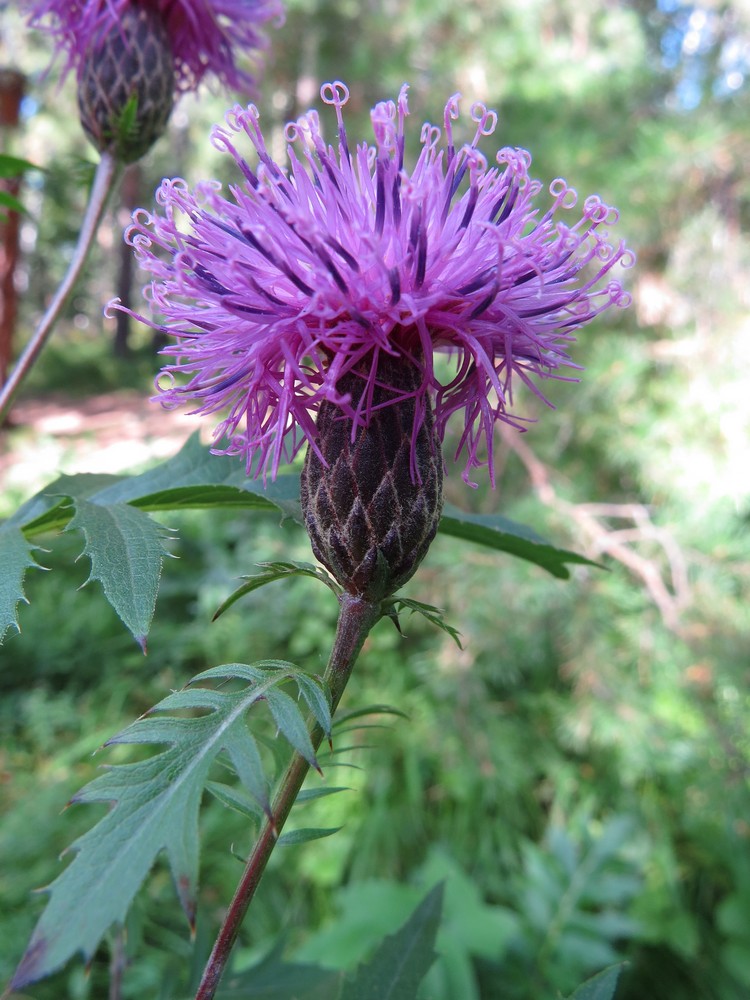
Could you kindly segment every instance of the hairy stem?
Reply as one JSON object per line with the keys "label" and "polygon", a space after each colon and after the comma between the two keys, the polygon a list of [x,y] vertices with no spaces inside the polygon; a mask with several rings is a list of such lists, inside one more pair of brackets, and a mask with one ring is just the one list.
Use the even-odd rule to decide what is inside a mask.
{"label": "hairy stem", "polygon": [[19,358],[10,376],[0,390],[0,426],[8,413],[15,395],[32,368],[51,333],[82,270],[92,245],[109,197],[119,173],[119,162],[105,151],[100,157],[74,254],[67,271],[52,300],[29,342]]}
{"label": "hairy stem", "polygon": [[[261,830],[234,895],[206,966],[194,1000],[213,1000],[243,920],[273,849],[300,790],[310,766],[304,758],[295,753],[278,789],[272,806],[271,815]],[[324,677],[330,689],[333,713],[337,708],[361,648],[369,632],[380,616],[379,604],[344,593],[340,598],[340,609],[335,639]],[[325,735],[316,723],[309,734],[316,751]]]}

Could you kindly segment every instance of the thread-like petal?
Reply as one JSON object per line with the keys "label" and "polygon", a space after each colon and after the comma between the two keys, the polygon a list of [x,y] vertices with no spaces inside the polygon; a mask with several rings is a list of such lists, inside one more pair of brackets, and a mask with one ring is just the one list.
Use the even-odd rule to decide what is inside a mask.
{"label": "thread-like petal", "polygon": [[[567,378],[574,365],[568,353],[576,331],[612,305],[625,306],[630,299],[612,272],[634,258],[623,242],[612,242],[606,230],[617,222],[617,212],[592,196],[577,210],[577,195],[563,180],[554,180],[546,194],[529,173],[531,157],[525,150],[502,148],[490,162],[478,147],[495,130],[497,115],[480,104],[472,106],[473,141],[457,147],[453,133],[459,105],[457,94],[447,103],[443,129],[424,124],[421,152],[411,171],[403,165],[408,91],[404,86],[396,102],[380,102],[371,113],[375,143],[350,149],[342,117],[349,91],[338,81],[321,88],[322,100],[334,109],[338,126],[338,145],[326,145],[315,110],[287,126],[288,163],[276,164],[266,149],[255,106],[234,107],[212,134],[213,144],[236,161],[240,177],[226,194],[212,181],[191,188],[181,179],[165,180],[157,192],[157,212],[137,211],[127,235],[139,262],[153,277],[147,291],[155,318],[148,323],[176,340],[163,352],[173,357],[158,384],[163,405],[192,404],[194,412],[225,414],[216,431],[217,449],[246,457],[248,471],[272,475],[308,441],[315,447],[314,415],[324,400],[334,401],[355,428],[369,424],[383,355],[398,356],[422,372],[410,395],[433,397],[437,433],[442,440],[448,420],[458,412],[465,423],[456,457],[463,456],[467,480],[473,468],[486,464],[493,478],[492,439],[497,420],[523,426],[510,410],[518,379],[544,400],[539,383],[548,378]],[[432,362],[440,351],[451,357],[455,374],[439,383]],[[360,380],[362,391],[342,394],[338,385],[350,373]],[[397,405],[402,393],[393,389],[386,405]],[[247,160],[241,148],[251,146],[255,155]]]}

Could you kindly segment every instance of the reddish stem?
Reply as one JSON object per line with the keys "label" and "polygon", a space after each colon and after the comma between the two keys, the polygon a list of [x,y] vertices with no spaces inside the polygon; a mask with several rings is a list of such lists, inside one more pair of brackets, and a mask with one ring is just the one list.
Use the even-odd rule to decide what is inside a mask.
{"label": "reddish stem", "polygon": [[[278,789],[269,818],[265,823],[254,846],[234,895],[204,971],[195,1000],[213,1000],[248,908],[280,833],[297,797],[310,766],[304,758],[295,753]],[[336,710],[364,641],[380,615],[379,605],[344,593],[340,598],[340,609],[335,639],[324,678],[330,689],[332,714]],[[312,727],[310,737],[316,751],[325,735],[317,724]]]}

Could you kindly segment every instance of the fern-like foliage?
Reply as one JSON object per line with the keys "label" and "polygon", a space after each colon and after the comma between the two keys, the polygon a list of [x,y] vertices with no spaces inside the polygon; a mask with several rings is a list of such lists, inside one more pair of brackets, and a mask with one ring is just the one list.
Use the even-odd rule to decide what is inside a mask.
{"label": "fern-like foliage", "polygon": [[[321,681],[285,661],[261,661],[255,664],[227,664],[202,672],[190,684],[234,678],[247,683],[239,691],[190,686],[172,694],[106,744],[168,744],[165,750],[140,762],[110,766],[75,796],[73,803],[108,802],[113,808],[92,828],[72,845],[74,860],[47,889],[50,897],[11,985],[17,990],[53,972],[77,952],[90,960],[108,927],[122,922],[135,895],[160,852],[166,852],[181,903],[191,923],[194,917],[199,855],[198,816],[200,803],[212,764],[221,752],[227,757],[252,800],[269,816],[268,786],[258,746],[247,725],[246,714],[259,700],[265,702],[280,733],[311,765],[319,769],[306,723],[298,704],[281,686],[291,681],[322,730],[330,735],[331,719],[328,695]],[[188,716],[173,714],[187,710],[202,713]]]}

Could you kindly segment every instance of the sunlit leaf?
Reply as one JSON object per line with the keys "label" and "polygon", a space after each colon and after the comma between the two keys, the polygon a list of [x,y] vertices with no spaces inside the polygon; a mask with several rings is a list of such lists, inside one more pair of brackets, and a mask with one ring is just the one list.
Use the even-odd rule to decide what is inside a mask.
{"label": "sunlit leaf", "polygon": [[219,507],[237,507],[279,512],[284,516],[301,521],[298,474],[281,475],[266,484],[247,475],[244,464],[237,458],[215,455],[202,445],[197,433],[191,436],[176,456],[137,476],[122,478],[98,498],[102,502],[129,502],[147,510],[197,509]]}
{"label": "sunlit leaf", "polygon": [[[282,517],[301,521],[298,474],[283,475],[265,484],[248,476],[244,465],[235,458],[213,455],[194,433],[175,457],[137,476],[76,475],[63,476],[31,498],[5,523],[21,528],[28,538],[65,527],[81,528],[87,536],[86,553],[92,560],[92,578],[101,580],[107,598],[142,645],[153,614],[162,562],[164,530],[135,513],[186,509],[239,508],[280,513]],[[499,516],[466,514],[447,504],[439,531],[531,561],[561,579],[569,576],[568,564],[594,564],[580,555],[552,546],[529,528]],[[262,564],[260,573],[248,578],[217,610],[216,617],[245,595],[266,584],[291,575],[306,575],[322,581],[338,595],[340,589],[325,571],[308,563],[279,562]],[[458,632],[445,622],[439,609],[407,598],[392,599],[385,612],[399,628],[399,612],[407,609],[421,614],[459,643]],[[128,578],[134,590],[128,593]],[[109,521],[113,534],[105,527]]]}

